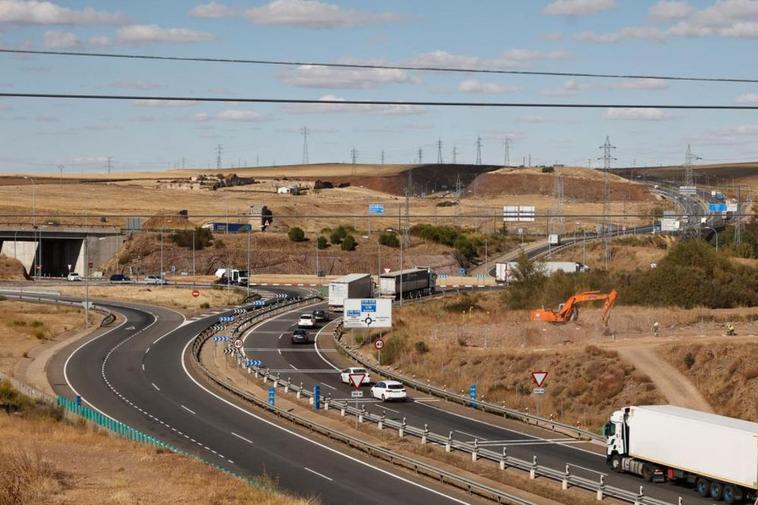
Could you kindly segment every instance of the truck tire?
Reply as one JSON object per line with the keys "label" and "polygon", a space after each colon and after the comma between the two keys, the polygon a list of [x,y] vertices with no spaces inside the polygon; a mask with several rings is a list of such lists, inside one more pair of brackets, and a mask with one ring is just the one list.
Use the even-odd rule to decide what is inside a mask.
{"label": "truck tire", "polygon": [[742,501],[743,495],[742,491],[739,487],[730,484],[726,484],[723,489],[723,499],[726,503],[730,505]]}
{"label": "truck tire", "polygon": [[721,500],[723,496],[724,485],[720,482],[716,481],[712,481],[710,487],[710,495],[712,499],[717,500]]}
{"label": "truck tire", "polygon": [[641,474],[642,472],[642,478],[647,482],[652,482],[654,473],[654,468],[651,464],[647,463],[645,463],[642,467]]}
{"label": "truck tire", "polygon": [[618,454],[613,454],[609,462],[609,465],[612,470],[617,473],[622,473],[622,459],[620,455]]}
{"label": "truck tire", "polygon": [[698,478],[696,482],[696,488],[698,493],[703,497],[708,497],[710,494],[710,481],[706,479],[702,478]]}

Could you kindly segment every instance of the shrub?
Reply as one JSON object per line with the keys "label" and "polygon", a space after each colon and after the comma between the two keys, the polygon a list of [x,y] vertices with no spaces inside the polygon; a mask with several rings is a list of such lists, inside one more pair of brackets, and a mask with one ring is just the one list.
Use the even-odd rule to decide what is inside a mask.
{"label": "shrub", "polygon": [[321,250],[326,249],[328,246],[328,242],[325,236],[319,236],[317,239],[317,248]]}
{"label": "shrub", "polygon": [[206,309],[210,308],[210,304],[208,302],[204,302],[200,304],[200,308],[205,309]]}
{"label": "shrub", "polygon": [[422,354],[428,353],[430,349],[429,348],[427,344],[423,341],[416,341],[414,345],[415,349],[417,353]]}
{"label": "shrub", "polygon": [[224,241],[220,239],[214,241],[214,248],[219,249],[224,249],[226,246]]}
{"label": "shrub", "polygon": [[459,299],[443,305],[444,311],[457,313],[460,312],[479,311],[483,310],[482,306],[478,304],[478,299],[469,295],[465,292]]}
{"label": "shrub", "polygon": [[379,244],[390,247],[394,247],[396,248],[400,246],[400,242],[398,238],[396,233],[392,232],[382,232],[379,236],[378,240]]}
{"label": "shrub", "polygon": [[211,230],[205,228],[197,227],[193,230],[181,230],[174,233],[170,238],[177,246],[192,249],[193,245],[193,233],[194,235],[194,250],[201,250],[210,245],[213,241],[213,236]]}
{"label": "shrub", "polygon": [[405,351],[407,344],[407,338],[403,335],[394,335],[386,340],[386,344],[381,353],[382,365],[388,365],[394,363],[399,357],[402,352]]}
{"label": "shrub", "polygon": [[351,235],[347,235],[344,239],[341,244],[341,249],[344,251],[351,251],[355,250],[356,246],[356,242],[353,236]]}
{"label": "shrub", "polygon": [[692,352],[689,352],[684,356],[683,361],[687,369],[691,369],[692,367],[695,363],[695,358]]}
{"label": "shrub", "polygon": [[553,173],[554,171],[554,167],[552,166],[542,166],[541,168],[541,172],[544,173]]}
{"label": "shrub", "polygon": [[347,229],[341,225],[331,232],[330,237],[330,242],[336,245],[341,244],[348,234]]}
{"label": "shrub", "polygon": [[296,242],[301,242],[305,240],[305,233],[301,228],[297,227],[292,227],[288,232],[288,237],[291,241]]}

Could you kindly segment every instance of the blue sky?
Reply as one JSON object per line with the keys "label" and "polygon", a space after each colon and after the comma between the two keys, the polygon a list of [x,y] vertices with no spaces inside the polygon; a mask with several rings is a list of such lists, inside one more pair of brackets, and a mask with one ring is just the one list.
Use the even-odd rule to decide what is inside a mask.
{"label": "blue sky", "polygon": [[[753,78],[758,35],[758,0],[597,0],[437,2],[317,0],[237,1],[204,3],[195,1],[40,1],[0,0],[0,47],[11,48],[99,51],[161,55],[336,62],[366,62],[576,72],[710,76]],[[482,136],[484,163],[503,163],[505,137],[512,141],[511,161],[518,162],[530,155],[533,163],[596,164],[606,134],[616,147],[617,165],[682,163],[687,143],[706,162],[758,160],[758,119],[755,111],[673,111],[659,110],[451,109],[391,106],[363,107],[223,104],[2,99],[0,103],[0,171],[56,171],[61,163],[68,173],[102,171],[107,157],[112,157],[114,170],[173,168],[184,162],[187,167],[215,166],[215,145],[223,145],[223,166],[300,163],[302,150],[301,128],[308,127],[310,162],[349,161],[354,146],[360,162],[379,162],[382,149],[387,163],[415,161],[420,147],[425,162],[437,161],[437,139],[442,140],[444,161],[451,162],[453,146],[459,162],[474,162],[476,137]],[[56,92],[112,94],[297,98],[612,103],[758,104],[758,85],[417,72],[396,70],[338,70],[325,68],[115,60],[1,54],[0,59],[0,90],[14,92]]]}

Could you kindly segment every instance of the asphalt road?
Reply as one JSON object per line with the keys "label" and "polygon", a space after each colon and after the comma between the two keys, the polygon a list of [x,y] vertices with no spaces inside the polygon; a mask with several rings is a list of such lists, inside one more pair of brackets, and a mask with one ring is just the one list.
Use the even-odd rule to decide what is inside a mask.
{"label": "asphalt road", "polygon": [[188,342],[219,315],[191,322],[171,310],[130,304],[104,302],[99,305],[127,316],[125,323],[95,338],[73,344],[57,355],[49,368],[49,378],[57,392],[70,397],[77,393],[92,407],[112,417],[225,468],[251,476],[265,473],[277,480],[282,488],[301,495],[318,497],[322,503],[355,504],[470,503],[471,499],[453,489],[412,481],[411,475],[339,447],[329,448],[277,421],[245,410],[217,396],[191,377],[184,360]]}
{"label": "asphalt road", "polygon": [[[388,419],[401,420],[405,417],[408,425],[422,428],[426,424],[432,432],[445,435],[452,431],[454,439],[471,442],[476,439],[490,449],[500,451],[505,445],[509,455],[530,461],[535,454],[539,464],[563,471],[567,462],[572,465],[571,473],[599,480],[599,474],[609,474],[604,455],[583,449],[559,434],[550,434],[542,438],[504,428],[446,410],[446,404],[434,398],[412,392],[410,401],[385,403],[369,398],[368,386],[364,386],[364,398],[361,402],[369,412],[386,415]],[[309,331],[310,344],[291,344],[290,333],[297,326],[298,312],[275,317],[251,329],[245,336],[245,350],[247,358],[262,359],[264,367],[281,372],[281,378],[291,378],[294,383],[302,382],[309,390],[316,384],[320,384],[321,394],[341,399],[350,398],[351,386],[341,382],[339,373],[330,360],[334,355],[329,346],[318,346],[316,342],[332,337],[329,330],[319,333],[320,328]],[[711,501],[701,499],[690,489],[668,484],[645,485],[646,495],[676,503],[679,496],[684,496],[687,504],[707,504]],[[606,476],[606,483],[636,492],[644,482],[636,476],[612,473]],[[326,308],[324,303],[314,308]]]}

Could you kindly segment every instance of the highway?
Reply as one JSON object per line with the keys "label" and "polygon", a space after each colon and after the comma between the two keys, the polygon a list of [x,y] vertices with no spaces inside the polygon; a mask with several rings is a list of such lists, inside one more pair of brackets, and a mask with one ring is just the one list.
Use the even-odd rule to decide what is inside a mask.
{"label": "highway", "polygon": [[[573,474],[599,480],[599,475],[608,473],[603,452],[582,447],[572,441],[566,441],[565,436],[545,431],[542,437],[530,435],[519,430],[508,429],[497,425],[493,415],[492,423],[480,420],[436,399],[411,391],[412,401],[385,404],[369,398],[368,387],[364,387],[365,393],[362,403],[369,412],[386,415],[388,419],[401,420],[405,418],[409,425],[422,428],[426,424],[432,432],[445,435],[452,431],[455,440],[486,442],[488,449],[499,451],[506,445],[509,455],[528,460],[535,454],[540,464],[562,470],[570,462]],[[289,335],[295,327],[299,313],[295,312],[270,319],[247,332],[244,337],[246,357],[262,360],[264,367],[281,372],[282,379],[291,378],[294,383],[302,382],[309,390],[316,384],[320,385],[322,395],[330,394],[333,399],[349,399],[352,386],[341,382],[337,367],[332,363],[340,359],[329,343],[331,331],[319,329],[308,330],[311,344],[292,344]],[[691,490],[670,484],[652,485],[647,484],[645,494],[675,503],[679,496],[685,496],[688,504],[706,504],[711,502],[702,499]],[[611,474],[606,477],[607,484],[635,491],[645,482],[629,474]],[[326,308],[324,303],[315,308]]]}
{"label": "highway", "polygon": [[414,481],[412,475],[339,447],[329,447],[289,426],[280,426],[278,421],[256,412],[249,412],[211,391],[189,372],[185,360],[188,356],[186,348],[195,335],[216,319],[218,315],[187,322],[179,313],[157,307],[102,301],[98,305],[126,316],[126,322],[94,338],[72,344],[57,355],[49,366],[49,379],[57,393],[71,397],[79,393],[86,403],[105,414],[218,465],[249,476],[264,474],[274,477],[281,487],[299,495],[318,497],[322,503],[348,504],[480,503],[453,489]]}

